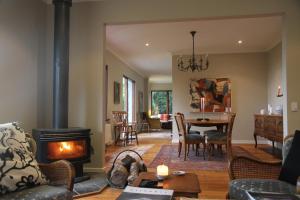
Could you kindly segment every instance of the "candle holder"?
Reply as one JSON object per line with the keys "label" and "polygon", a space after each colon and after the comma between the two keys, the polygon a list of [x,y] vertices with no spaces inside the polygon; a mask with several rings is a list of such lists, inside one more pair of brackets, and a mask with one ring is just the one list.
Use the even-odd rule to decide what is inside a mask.
{"label": "candle holder", "polygon": [[162,181],[166,179],[169,175],[169,171],[167,166],[165,165],[158,165],[157,168],[157,172],[156,176],[159,181]]}

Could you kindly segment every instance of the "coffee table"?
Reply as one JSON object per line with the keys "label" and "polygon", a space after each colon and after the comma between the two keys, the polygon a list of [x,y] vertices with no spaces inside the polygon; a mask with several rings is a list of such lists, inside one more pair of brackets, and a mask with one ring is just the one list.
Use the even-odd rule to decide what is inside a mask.
{"label": "coffee table", "polygon": [[[171,175],[166,179],[162,181],[163,185],[162,188],[165,189],[169,189],[174,190],[174,197],[185,197],[198,198],[198,195],[201,191],[200,186],[197,175],[192,173],[187,173],[184,175],[179,176]],[[156,173],[150,172],[143,172],[139,174],[138,178],[134,181],[133,186],[138,187],[143,179],[153,180],[157,180],[156,175]]]}

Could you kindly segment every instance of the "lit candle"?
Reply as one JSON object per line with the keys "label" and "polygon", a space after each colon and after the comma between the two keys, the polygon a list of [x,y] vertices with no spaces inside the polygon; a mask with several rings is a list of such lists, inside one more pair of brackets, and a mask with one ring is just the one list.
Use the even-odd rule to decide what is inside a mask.
{"label": "lit candle", "polygon": [[278,88],[278,92],[277,96],[278,96],[282,95],[281,90],[281,86],[279,84]]}
{"label": "lit candle", "polygon": [[201,97],[200,101],[201,111],[204,111],[205,107],[205,98],[203,97]]}
{"label": "lit candle", "polygon": [[162,179],[168,176],[169,175],[168,168],[166,165],[158,165],[157,168],[157,177],[160,179]]}

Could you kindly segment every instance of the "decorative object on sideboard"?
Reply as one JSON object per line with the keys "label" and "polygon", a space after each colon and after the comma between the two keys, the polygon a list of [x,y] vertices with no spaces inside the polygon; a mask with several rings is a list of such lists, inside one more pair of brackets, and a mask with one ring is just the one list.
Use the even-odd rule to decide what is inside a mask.
{"label": "decorative object on sideboard", "polygon": [[[193,72],[197,70],[198,71],[202,71],[207,70],[209,66],[208,55],[206,54],[205,56],[197,55],[197,57],[200,57],[199,61],[197,62],[195,54],[194,39],[196,32],[197,31],[191,31],[190,34],[191,32],[193,43],[193,50],[192,57],[188,56],[179,56],[177,59],[177,66],[180,71],[184,71],[185,72],[189,71],[189,70]],[[204,56],[204,60],[203,58]]]}
{"label": "decorative object on sideboard", "polygon": [[271,105],[269,103],[268,106],[268,114],[271,115],[273,114],[273,109]]}
{"label": "decorative object on sideboard", "polygon": [[283,95],[280,84],[278,87],[277,93],[277,97],[282,97]]}
{"label": "decorative object on sideboard", "polygon": [[261,115],[264,115],[265,113],[265,109],[261,109],[260,112]]}
{"label": "decorative object on sideboard", "polygon": [[282,105],[279,105],[275,106],[275,114],[279,114],[282,115],[283,113],[283,109]]}

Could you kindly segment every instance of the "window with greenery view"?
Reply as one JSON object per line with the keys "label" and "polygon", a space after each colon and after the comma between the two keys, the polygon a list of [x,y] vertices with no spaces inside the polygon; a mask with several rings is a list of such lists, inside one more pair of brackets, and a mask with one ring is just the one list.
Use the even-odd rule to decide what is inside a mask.
{"label": "window with greenery view", "polygon": [[172,91],[168,90],[154,90],[152,91],[151,92],[151,113],[152,115],[163,114],[171,114],[172,112]]}

